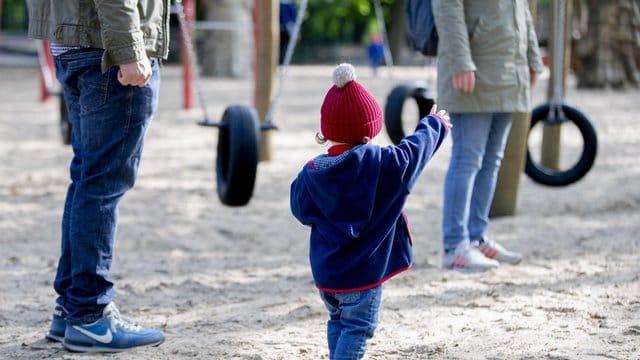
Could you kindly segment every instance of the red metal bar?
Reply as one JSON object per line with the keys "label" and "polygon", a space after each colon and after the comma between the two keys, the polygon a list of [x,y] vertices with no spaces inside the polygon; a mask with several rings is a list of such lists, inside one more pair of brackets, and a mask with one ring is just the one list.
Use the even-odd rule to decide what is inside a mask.
{"label": "red metal bar", "polygon": [[[180,55],[183,72],[183,109],[190,109],[194,107],[193,90],[193,71],[189,57],[190,55],[185,43],[187,37],[181,36],[182,40],[180,43]],[[195,0],[182,0],[185,23],[190,35],[188,38],[192,40],[192,46],[196,46],[193,40],[194,38],[192,28],[193,30],[193,24],[195,20]]]}
{"label": "red metal bar", "polygon": [[3,17],[2,19],[3,9],[3,2],[4,1],[0,0],[0,30],[2,30],[2,21]]}
{"label": "red metal bar", "polygon": [[46,101],[50,99],[53,93],[53,84],[55,76],[55,69],[53,57],[50,51],[49,42],[47,41],[40,41],[38,45],[39,46],[38,51],[39,68],[40,68],[39,76],[41,92],[41,101]]}

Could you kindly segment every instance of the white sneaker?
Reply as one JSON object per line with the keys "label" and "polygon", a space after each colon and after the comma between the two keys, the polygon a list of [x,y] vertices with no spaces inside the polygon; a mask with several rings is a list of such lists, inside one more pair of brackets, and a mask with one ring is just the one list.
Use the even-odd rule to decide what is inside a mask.
{"label": "white sneaker", "polygon": [[494,259],[501,263],[506,263],[514,265],[519,263],[522,259],[522,255],[519,253],[507,250],[502,246],[494,241],[485,239],[481,239],[472,242],[473,247],[475,247],[486,257],[490,259]]}
{"label": "white sneaker", "polygon": [[447,269],[470,273],[471,272],[483,272],[490,269],[498,267],[499,265],[498,261],[488,258],[480,252],[478,248],[470,245],[470,242],[465,240],[460,243],[453,252],[443,254],[442,267]]}

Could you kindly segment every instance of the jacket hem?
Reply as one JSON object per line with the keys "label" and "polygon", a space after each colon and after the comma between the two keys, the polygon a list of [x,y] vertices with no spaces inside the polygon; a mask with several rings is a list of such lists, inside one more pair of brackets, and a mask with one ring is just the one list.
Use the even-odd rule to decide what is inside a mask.
{"label": "jacket hem", "polygon": [[355,288],[339,289],[324,288],[316,284],[316,286],[320,291],[332,293],[342,293],[362,291],[368,290],[376,287],[380,285],[396,275],[409,269],[412,265],[409,265],[394,272],[390,274],[378,281],[372,284],[359,287]]}

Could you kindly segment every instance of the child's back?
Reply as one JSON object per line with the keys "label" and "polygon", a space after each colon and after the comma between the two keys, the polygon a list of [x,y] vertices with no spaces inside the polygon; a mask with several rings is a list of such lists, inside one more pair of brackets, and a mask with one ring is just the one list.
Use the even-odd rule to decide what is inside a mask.
{"label": "child's back", "polygon": [[[311,227],[310,261],[314,280],[333,318],[336,313],[341,313],[334,324],[338,334],[334,344],[329,340],[331,358],[340,351],[340,334],[349,326],[341,323],[345,315],[336,294],[357,294],[360,299],[363,292],[376,291],[378,295],[370,301],[379,304],[379,284],[410,267],[412,256],[412,241],[407,222],[402,212],[406,200],[418,177],[446,136],[448,125],[445,112],[431,115],[421,120],[414,134],[408,136],[397,146],[381,147],[367,143],[382,129],[382,111],[372,95],[355,80],[355,73],[351,65],[341,64],[334,72],[334,85],[327,94],[321,110],[321,138],[333,142],[327,154],[319,155],[306,164],[291,186],[291,210],[300,222]],[[372,336],[377,320],[377,304],[373,315],[368,313],[370,328],[360,330],[364,339]],[[365,343],[360,340],[361,350],[363,355]]]}

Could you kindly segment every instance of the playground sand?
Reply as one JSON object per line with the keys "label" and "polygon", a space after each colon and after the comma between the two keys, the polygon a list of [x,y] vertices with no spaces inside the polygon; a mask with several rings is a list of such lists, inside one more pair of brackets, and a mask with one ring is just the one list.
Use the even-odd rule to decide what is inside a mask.
{"label": "playground sand", "polygon": [[[114,359],[329,359],[324,337],[327,314],[312,283],[307,257],[308,229],[296,222],[289,212],[289,184],[306,160],[325,150],[314,142],[322,99],[330,84],[331,66],[292,67],[273,119],[280,129],[271,133],[272,160],[260,163],[254,196],[247,207],[223,207],[216,196],[214,166],[217,130],[195,125],[203,117],[200,109],[182,110],[181,69],[167,65],[163,70],[160,110],[150,129],[136,187],[124,197],[120,209],[120,223],[112,271],[119,309],[129,318],[164,330],[168,340],[158,348],[144,348],[102,357]],[[489,231],[492,238],[525,255],[519,266],[504,266],[484,274],[466,275],[440,269],[440,229],[443,179],[450,153],[450,138],[427,167],[405,208],[414,237],[414,268],[385,283],[379,327],[368,348],[367,359],[637,359],[640,355],[640,146],[640,91],[580,91],[570,84],[567,99],[594,120],[600,144],[596,165],[584,179],[568,187],[550,188],[536,184],[522,175],[516,215],[493,219]],[[86,359],[95,357],[67,352],[58,344],[45,341],[55,297],[52,287],[58,253],[61,209],[65,194],[70,148],[59,141],[57,100],[41,103],[35,67],[0,68],[0,233],[0,359]],[[252,79],[204,79],[202,83],[210,117],[219,118],[228,104],[252,104]],[[358,67],[361,82],[371,90],[382,105],[394,84],[413,79],[433,79],[432,68],[396,68],[391,76],[383,69],[377,78],[365,67]],[[534,104],[543,103],[547,80],[543,78],[535,90]],[[384,133],[378,143],[390,143]]]}

